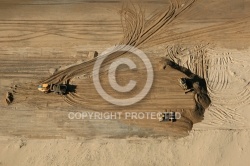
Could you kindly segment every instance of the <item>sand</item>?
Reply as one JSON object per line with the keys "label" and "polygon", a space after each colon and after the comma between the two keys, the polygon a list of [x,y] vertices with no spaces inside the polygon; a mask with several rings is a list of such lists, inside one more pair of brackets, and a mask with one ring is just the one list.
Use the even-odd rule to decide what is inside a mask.
{"label": "sand", "polygon": [[[223,0],[211,2],[190,0],[175,1],[171,4],[163,0],[134,2],[135,6],[125,2],[115,1],[39,1],[0,1],[0,102],[0,165],[142,165],[249,165],[250,139],[250,98],[249,17],[250,1],[240,1],[234,2]],[[112,105],[101,98],[94,87],[91,74],[96,58],[92,59],[88,56],[95,51],[100,53],[117,43],[131,45],[139,48],[145,52],[151,60],[155,74],[154,84],[149,94],[138,105],[122,108]],[[146,112],[168,110],[182,113],[183,118],[173,123],[161,123],[156,120],[71,120],[67,117],[69,112],[98,111],[103,112],[107,111],[112,112],[122,111],[137,112],[142,110]],[[208,95],[212,102],[202,115],[195,111],[195,101],[193,92],[185,95],[177,83],[177,78],[186,77],[182,72],[167,67],[165,71],[159,67],[160,57],[168,58],[203,78],[206,82]],[[52,94],[45,94],[37,92],[37,85],[42,82],[51,83],[66,82],[69,78],[72,85],[76,85],[70,93],[63,97]],[[132,57],[118,53],[109,58],[102,69],[101,79],[104,86],[109,92],[117,97],[124,98],[137,93],[142,89],[138,88],[127,95],[118,95],[109,89],[105,71],[112,61],[119,57]],[[136,72],[129,72],[126,68],[117,74],[123,78],[132,78],[138,81],[140,86],[144,85],[145,79],[145,69],[138,59],[134,59],[138,64],[140,71]],[[13,92],[14,101],[8,106],[5,102],[6,91]],[[127,79],[118,79],[119,84],[126,84]]]}
{"label": "sand", "polygon": [[[216,165],[220,166],[229,165],[242,165],[247,166],[250,160],[248,156],[250,152],[249,137],[249,130],[209,130],[195,130],[191,132],[189,136],[176,140],[172,140],[167,138],[155,139],[143,139],[133,138],[118,140],[120,139],[106,139],[82,140],[27,140],[23,139],[23,143],[20,139],[14,138],[7,138],[1,139],[0,148],[1,148],[0,159],[2,165],[36,165],[40,166],[49,165],[149,165],[192,165],[196,166],[203,165]],[[24,142],[24,146],[20,147]]]}

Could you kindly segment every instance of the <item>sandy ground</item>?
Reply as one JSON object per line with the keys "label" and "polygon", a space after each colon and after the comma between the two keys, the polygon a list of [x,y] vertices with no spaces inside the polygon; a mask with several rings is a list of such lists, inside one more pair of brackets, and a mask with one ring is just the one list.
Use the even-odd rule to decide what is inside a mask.
{"label": "sandy ground", "polygon": [[90,141],[82,140],[29,140],[13,138],[6,139],[1,139],[0,148],[1,148],[0,159],[2,165],[36,165],[40,166],[51,165],[130,165],[185,165],[192,165],[196,166],[203,165],[217,165],[221,166],[230,165],[242,165],[247,166],[249,162],[250,145],[249,144],[249,130],[196,130],[191,132],[189,136],[180,139],[174,140],[166,138],[162,139],[141,139],[133,138],[118,140],[120,139],[95,139]]}
{"label": "sandy ground", "polygon": [[[178,165],[248,165],[250,148],[249,142],[250,114],[250,96],[249,19],[250,0],[234,1],[224,0],[208,2],[204,0],[197,1],[187,0],[173,2],[171,7],[168,1],[161,0],[155,1],[138,1],[133,4],[139,4],[140,8],[134,8],[131,4],[127,7],[121,5],[127,3],[118,1],[87,1],[83,0],[47,1],[12,1],[2,0],[0,4],[0,97],[3,102],[6,91],[14,91],[14,102],[8,106],[1,101],[0,108],[0,165]],[[146,98],[134,106],[121,109],[106,102],[96,93],[90,75],[95,59],[87,62],[89,52],[101,52],[117,43],[128,44],[135,46],[143,50],[149,57],[152,62],[155,73],[154,85]],[[158,57],[168,57],[178,64],[185,67],[205,79],[209,96],[212,102],[204,114],[204,120],[194,111],[195,101],[192,93],[185,95],[176,82],[177,78],[184,77],[183,73],[170,68],[160,70],[158,64]],[[157,121],[119,120],[69,120],[68,112],[97,111],[130,111],[137,112],[143,109],[147,112],[167,109],[174,111],[181,112],[184,118],[174,123],[161,123]],[[50,83],[62,82],[71,79],[71,83],[77,85],[76,91],[62,97],[52,94],[46,95],[38,92],[36,88],[39,81]],[[129,73],[125,69],[125,73],[120,73],[123,77],[136,79],[141,86],[145,80],[145,73]],[[103,85],[107,85],[107,80],[104,73],[102,79]],[[120,79],[119,84],[125,84],[126,80]],[[51,71],[60,71],[51,77]],[[113,61],[112,57],[105,65],[109,65]],[[132,92],[128,96],[138,92],[139,88]],[[139,69],[145,70],[139,63]],[[124,98],[123,94],[115,97]],[[114,94],[107,86],[108,91]]]}

